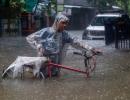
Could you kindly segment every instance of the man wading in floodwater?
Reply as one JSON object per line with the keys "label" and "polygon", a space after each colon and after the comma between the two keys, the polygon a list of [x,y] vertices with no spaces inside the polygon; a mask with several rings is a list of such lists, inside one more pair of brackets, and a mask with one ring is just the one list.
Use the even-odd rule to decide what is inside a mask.
{"label": "man wading in floodwater", "polygon": [[[48,56],[52,61],[53,62],[59,64],[61,64],[63,52],[64,47],[66,43],[69,43],[74,47],[78,49],[92,50],[93,52],[97,52],[99,51],[94,48],[91,48],[93,47],[87,45],[83,45],[83,44],[77,41],[68,35],[67,31],[65,31],[65,27],[67,26],[69,19],[64,15],[60,13],[60,14],[57,15],[52,26],[50,27],[44,28],[26,37],[27,40],[30,45],[37,50],[38,56]],[[52,76],[57,76],[59,73],[60,72],[60,68],[52,67],[51,73],[52,71]],[[44,76],[47,77],[47,71],[43,71],[45,72],[42,74],[46,75]]]}

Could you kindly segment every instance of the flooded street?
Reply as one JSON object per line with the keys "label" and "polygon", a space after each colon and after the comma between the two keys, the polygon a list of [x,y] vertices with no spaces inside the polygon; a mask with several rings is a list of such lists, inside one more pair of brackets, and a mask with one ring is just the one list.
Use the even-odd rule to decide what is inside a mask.
{"label": "flooded street", "polygon": [[[62,69],[60,77],[58,77],[50,79],[43,80],[35,79],[31,77],[26,77],[23,79],[4,79],[4,80],[0,77],[0,100],[130,100],[130,60],[129,62],[130,56],[130,51],[128,50],[116,50],[113,45],[107,46],[105,45],[104,40],[84,40],[83,42],[87,43],[95,47],[101,48],[103,51],[103,55],[97,57],[97,66],[94,73],[91,74],[91,77],[86,79],[85,75],[80,74],[78,73],[65,70]],[[29,46],[25,40],[25,38],[21,38],[19,37],[17,38],[1,38],[0,41],[0,75],[1,75],[3,69],[8,67],[16,58],[18,56],[36,56],[36,52]],[[79,67],[84,70],[83,59],[83,58],[72,53],[73,49],[73,48],[69,47],[69,49],[66,54],[63,64],[75,67]],[[81,38],[78,33],[79,38],[81,39]]]}

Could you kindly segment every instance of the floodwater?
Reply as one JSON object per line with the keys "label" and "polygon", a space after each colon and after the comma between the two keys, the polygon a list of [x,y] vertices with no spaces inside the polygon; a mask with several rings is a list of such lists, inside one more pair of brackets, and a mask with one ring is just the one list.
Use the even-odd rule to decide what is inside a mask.
{"label": "floodwater", "polygon": [[[95,40],[93,41],[89,40],[91,41],[84,41],[91,45],[91,44],[96,47],[102,48],[103,52],[104,52],[103,55],[97,57],[97,66],[94,73],[92,73],[90,78],[86,78],[86,76],[75,72],[65,70],[61,70],[61,74],[60,77],[57,77],[45,80],[35,79],[32,77],[25,76],[24,80],[19,78],[17,79],[2,79],[0,76],[0,100],[130,100],[130,60],[129,62],[130,56],[130,51],[128,50],[116,50],[113,45],[109,46],[105,46],[103,41],[99,40],[99,41]],[[29,46],[25,40],[25,38],[1,38],[0,41],[0,73],[1,75],[3,69],[5,68],[14,61],[17,56],[36,56],[36,52]],[[70,49],[66,54],[63,64],[84,69],[83,62],[83,58],[80,57],[72,54],[73,48],[68,48]]]}

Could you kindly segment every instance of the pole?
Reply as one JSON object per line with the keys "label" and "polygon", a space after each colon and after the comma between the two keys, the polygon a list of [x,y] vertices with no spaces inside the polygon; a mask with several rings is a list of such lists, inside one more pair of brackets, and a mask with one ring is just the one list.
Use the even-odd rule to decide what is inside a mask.
{"label": "pole", "polygon": [[37,8],[39,1],[40,0],[37,0],[36,6],[34,12],[35,14],[37,9]]}

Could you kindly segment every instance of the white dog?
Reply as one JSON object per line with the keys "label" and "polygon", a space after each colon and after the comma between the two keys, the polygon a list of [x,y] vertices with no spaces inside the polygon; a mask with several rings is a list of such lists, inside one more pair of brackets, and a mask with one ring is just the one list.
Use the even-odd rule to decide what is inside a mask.
{"label": "white dog", "polygon": [[39,77],[40,73],[40,69],[43,67],[44,67],[45,62],[48,60],[46,57],[32,57],[18,56],[14,62],[3,72],[2,77],[4,77],[11,71],[13,74],[13,78],[16,78],[20,72],[22,75],[24,71],[24,69],[29,68],[31,68],[34,76]]}

